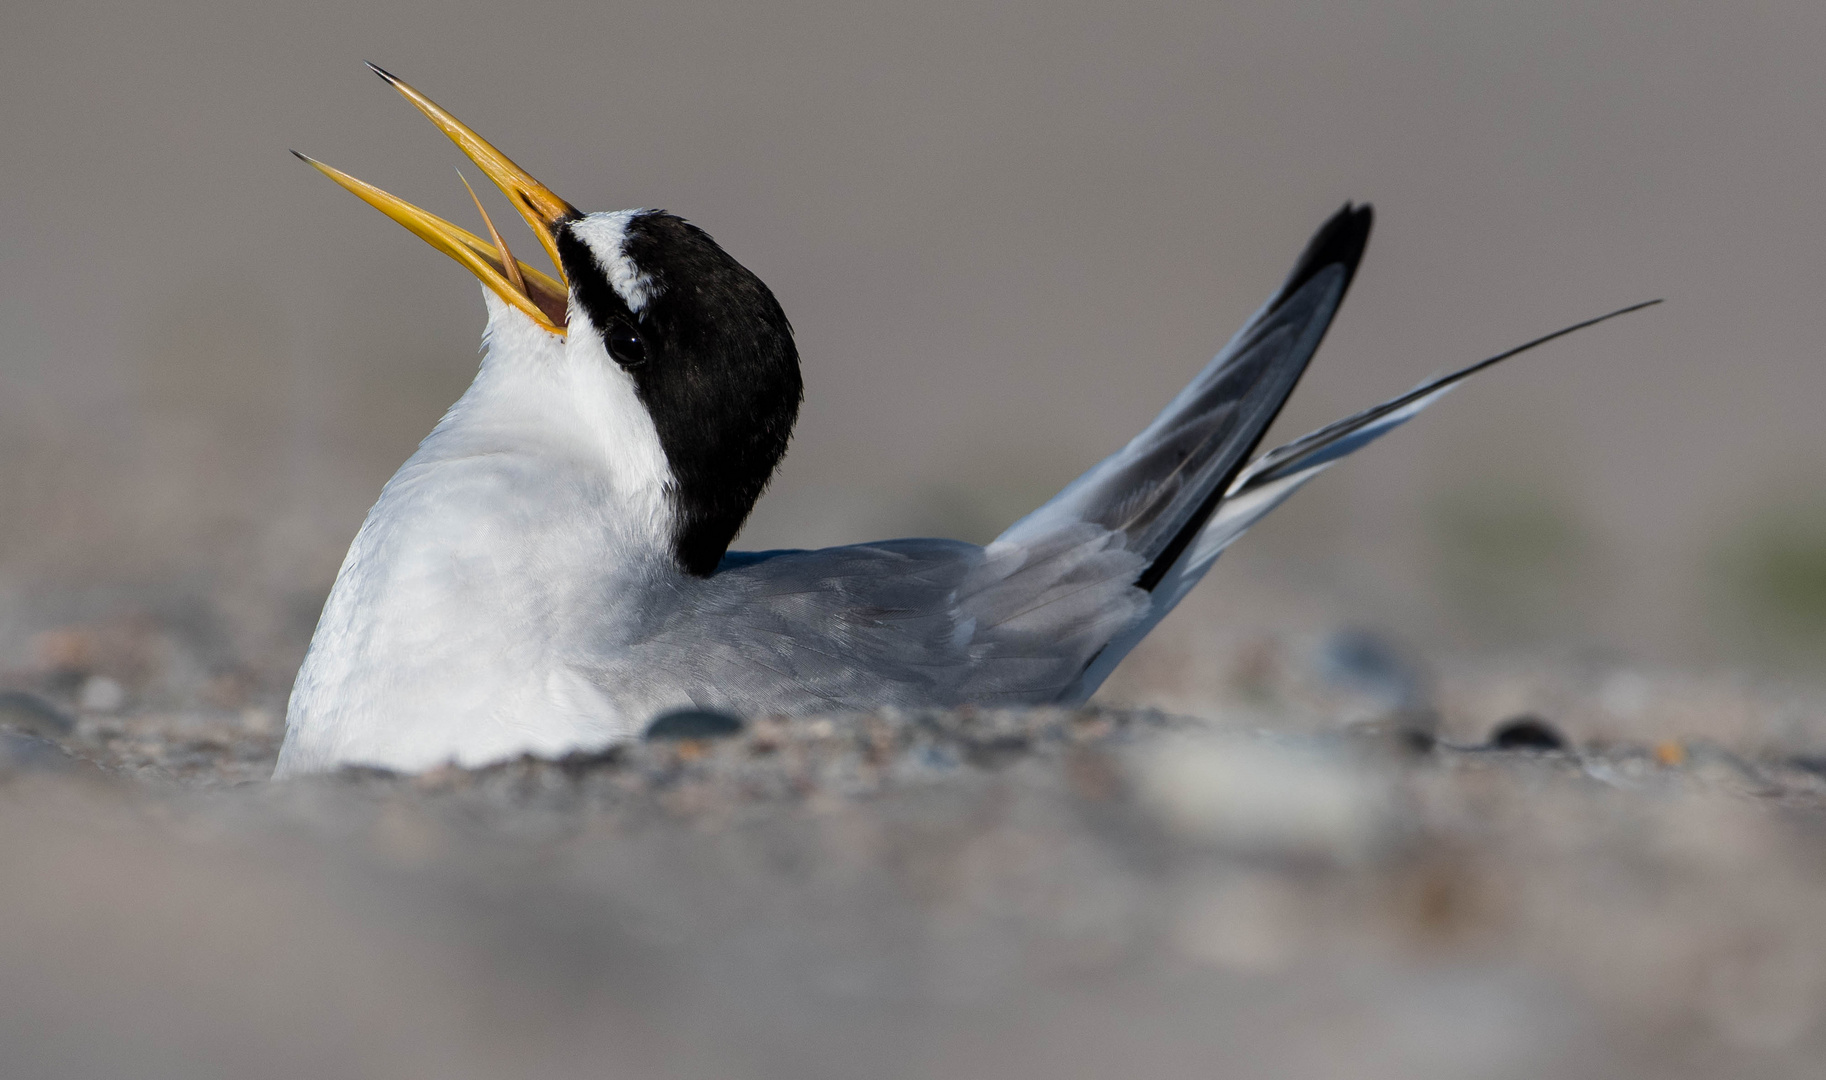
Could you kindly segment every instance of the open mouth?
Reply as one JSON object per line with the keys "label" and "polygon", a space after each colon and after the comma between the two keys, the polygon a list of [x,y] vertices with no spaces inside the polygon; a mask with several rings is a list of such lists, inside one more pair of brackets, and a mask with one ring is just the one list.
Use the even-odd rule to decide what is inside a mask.
{"label": "open mouth", "polygon": [[370,63],[369,67],[435,123],[503,193],[539,239],[560,275],[557,279],[516,259],[477,197],[475,202],[490,235],[487,240],[389,193],[294,150],[295,155],[464,266],[505,301],[521,310],[547,331],[562,336],[567,322],[568,291],[557,249],[556,228],[565,221],[581,216],[578,211],[441,107],[392,74]]}

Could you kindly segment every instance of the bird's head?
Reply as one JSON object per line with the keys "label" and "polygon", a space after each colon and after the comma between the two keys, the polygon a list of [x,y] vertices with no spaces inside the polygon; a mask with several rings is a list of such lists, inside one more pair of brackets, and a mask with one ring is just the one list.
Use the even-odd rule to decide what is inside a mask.
{"label": "bird's head", "polygon": [[581,213],[436,104],[385,70],[368,65],[443,130],[502,192],[528,224],[557,269],[556,278],[516,259],[484,210],[487,240],[312,158],[299,157],[463,265],[537,330],[563,340],[566,353],[595,358],[628,381],[653,422],[669,471],[674,553],[683,569],[702,576],[713,571],[784,454],[801,400],[801,376],[790,324],[770,290],[701,229],[663,210]]}

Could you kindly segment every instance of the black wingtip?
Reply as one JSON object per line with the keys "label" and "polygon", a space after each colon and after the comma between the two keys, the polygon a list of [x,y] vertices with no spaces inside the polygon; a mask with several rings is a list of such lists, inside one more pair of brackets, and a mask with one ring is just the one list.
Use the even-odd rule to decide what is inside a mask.
{"label": "black wingtip", "polygon": [[1315,234],[1290,273],[1277,298],[1283,300],[1297,293],[1300,288],[1325,268],[1334,264],[1343,266],[1345,273],[1344,287],[1348,288],[1367,247],[1373,224],[1374,213],[1371,204],[1353,205],[1347,202]]}
{"label": "black wingtip", "polygon": [[364,64],[375,74],[390,84],[394,84],[398,82],[397,77],[378,65],[370,61],[364,61]]}
{"label": "black wingtip", "polygon": [[[1367,204],[1354,206],[1348,202],[1326,222],[1311,239],[1268,309],[1273,312],[1292,297],[1309,281],[1330,266],[1343,266],[1344,277],[1337,300],[1340,304],[1365,252],[1373,223],[1373,209]],[[1223,498],[1233,480],[1245,466],[1293,389],[1319,343],[1315,340],[1310,351],[1300,358],[1292,378],[1262,416],[1254,434],[1222,477],[1210,489],[1197,508],[1136,581],[1139,588],[1152,592],[1195,538]],[[1323,313],[1319,329],[1321,340],[1336,310],[1336,305]]]}

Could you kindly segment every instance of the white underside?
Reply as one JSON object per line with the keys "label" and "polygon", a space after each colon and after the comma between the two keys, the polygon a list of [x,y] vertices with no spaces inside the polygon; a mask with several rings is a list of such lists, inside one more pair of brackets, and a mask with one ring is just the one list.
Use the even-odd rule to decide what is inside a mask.
{"label": "white underside", "polygon": [[278,775],[359,763],[415,772],[450,761],[469,766],[524,753],[554,754],[623,740],[644,717],[625,717],[580,671],[606,644],[639,628],[616,623],[643,609],[639,599],[674,573],[666,556],[666,463],[655,431],[626,374],[603,354],[600,339],[577,312],[567,339],[549,335],[484,289],[490,312],[486,354],[475,382],[386,486],[348,551],[293,689]]}

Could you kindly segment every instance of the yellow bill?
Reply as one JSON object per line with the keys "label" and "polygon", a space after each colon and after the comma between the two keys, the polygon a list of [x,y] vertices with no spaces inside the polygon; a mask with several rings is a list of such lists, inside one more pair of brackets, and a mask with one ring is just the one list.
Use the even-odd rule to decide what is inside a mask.
{"label": "yellow bill", "polygon": [[369,62],[368,67],[397,90],[445,133],[501,190],[539,239],[553,263],[562,272],[554,231],[557,224],[580,215],[573,206],[534,178],[505,155],[433,101],[395,76]]}
{"label": "yellow bill", "polygon": [[519,285],[510,276],[508,259],[497,246],[442,218],[348,174],[294,151],[295,155],[465,267],[504,300],[522,311],[543,327],[559,336],[565,332],[568,291],[565,285],[542,272],[514,259],[511,264]]}
{"label": "yellow bill", "polygon": [[562,335],[566,327],[568,294],[556,241],[556,226],[580,215],[572,206],[435,103],[377,65],[367,65],[422,111],[496,184],[533,231],[558,270],[558,280],[515,259],[477,198],[491,240],[486,240],[393,195],[302,154],[294,154],[465,267],[504,300],[518,308],[549,331]]}

